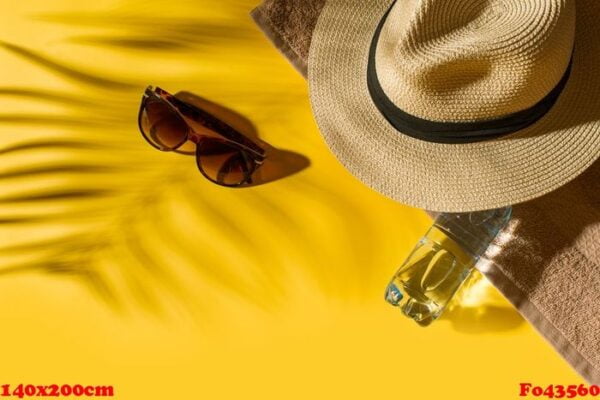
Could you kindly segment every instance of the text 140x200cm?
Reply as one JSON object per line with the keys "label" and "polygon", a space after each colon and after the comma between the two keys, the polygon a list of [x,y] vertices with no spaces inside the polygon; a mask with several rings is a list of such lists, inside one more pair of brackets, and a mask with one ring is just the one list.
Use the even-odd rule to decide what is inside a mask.
{"label": "text 140x200cm", "polygon": [[86,385],[77,384],[73,385],[66,384],[60,385],[55,384],[47,385],[19,384],[11,387],[9,384],[0,385],[0,397],[14,397],[18,398],[33,397],[114,397],[114,390],[113,386],[107,385],[102,386]]}

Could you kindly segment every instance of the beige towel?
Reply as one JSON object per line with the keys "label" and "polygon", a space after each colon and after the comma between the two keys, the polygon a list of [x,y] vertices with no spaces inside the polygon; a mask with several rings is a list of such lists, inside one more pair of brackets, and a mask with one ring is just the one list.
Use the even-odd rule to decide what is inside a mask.
{"label": "beige towel", "polygon": [[[498,237],[477,266],[487,277],[515,306],[577,371],[590,383],[600,384],[600,165],[597,161],[585,174],[561,189],[534,201],[515,206],[511,223]],[[256,22],[277,47],[302,74],[306,77],[308,54],[312,33],[325,0],[266,0],[251,13]]]}

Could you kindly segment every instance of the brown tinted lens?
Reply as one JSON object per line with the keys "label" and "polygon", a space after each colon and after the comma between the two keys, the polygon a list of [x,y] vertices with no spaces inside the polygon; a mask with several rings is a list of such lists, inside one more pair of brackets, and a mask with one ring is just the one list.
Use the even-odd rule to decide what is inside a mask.
{"label": "brown tinted lens", "polygon": [[245,183],[251,172],[251,161],[244,155],[243,150],[225,141],[213,138],[206,138],[201,140],[197,147],[197,160],[198,166],[207,177],[216,183],[231,186],[236,186]]}
{"label": "brown tinted lens", "polygon": [[181,116],[163,101],[156,99],[149,99],[142,110],[140,118],[142,132],[148,141],[157,147],[164,150],[173,150],[185,143],[188,136],[188,126]]}

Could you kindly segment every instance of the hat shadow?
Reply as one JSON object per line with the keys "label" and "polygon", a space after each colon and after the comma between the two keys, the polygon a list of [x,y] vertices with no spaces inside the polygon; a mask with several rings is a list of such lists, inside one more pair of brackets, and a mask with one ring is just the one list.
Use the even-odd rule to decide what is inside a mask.
{"label": "hat shadow", "polygon": [[[520,269],[513,268],[513,272],[518,271],[518,279],[526,292],[533,293],[547,277],[557,271],[549,271],[549,266],[563,263],[575,253],[591,262],[597,257],[593,246],[586,246],[581,243],[587,233],[600,224],[600,213],[598,203],[598,193],[600,193],[600,161],[596,161],[587,170],[574,180],[557,190],[531,201],[513,206],[513,230],[510,234],[513,238],[517,251],[506,252],[506,259],[500,258],[495,259],[496,264],[518,265]],[[582,270],[575,257],[568,262],[577,279],[581,279]],[[527,237],[526,241],[518,240]]]}
{"label": "hat shadow", "polygon": [[[509,273],[518,274],[513,279],[517,279],[526,293],[534,293],[551,272],[548,267],[575,252],[582,251],[577,243],[585,231],[600,224],[600,214],[597,210],[597,193],[600,193],[600,162],[597,161],[575,180],[551,193],[529,202],[513,206],[513,217],[511,223],[514,227],[510,234],[513,238],[512,250],[502,252],[492,260],[501,270],[508,269]],[[493,300],[499,295],[492,285],[479,274],[474,274],[459,291],[441,319],[449,321],[454,329],[462,333],[475,334],[506,331],[517,328],[525,321],[515,308]],[[570,263],[573,267],[573,274],[578,269],[577,260],[573,259]],[[582,254],[581,257],[593,258],[594,254]],[[480,279],[486,284],[482,287]]]}
{"label": "hat shadow", "polygon": [[256,142],[265,149],[267,157],[261,167],[252,175],[252,183],[242,186],[245,188],[263,185],[285,178],[289,177],[300,172],[310,166],[310,160],[305,156],[299,153],[287,150],[279,149],[263,141],[260,137],[257,129],[253,122],[239,112],[187,91],[180,91],[174,95],[181,100],[191,104],[208,112],[225,122],[249,138]]}

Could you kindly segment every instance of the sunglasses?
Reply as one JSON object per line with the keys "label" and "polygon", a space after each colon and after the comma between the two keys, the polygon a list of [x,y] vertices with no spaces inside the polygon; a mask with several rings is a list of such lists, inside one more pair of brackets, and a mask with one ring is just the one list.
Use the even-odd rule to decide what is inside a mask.
{"label": "sunglasses", "polygon": [[[220,119],[208,112],[181,100],[161,89],[150,86],[146,89],[142,99],[138,120],[140,131],[149,144],[161,151],[172,151],[177,153],[196,156],[197,165],[201,173],[209,180],[219,185],[230,187],[237,187],[252,183],[252,176],[261,165],[266,157],[264,149],[244,135]],[[187,120],[195,121],[199,127],[192,128]]]}

